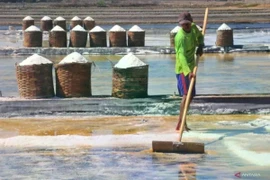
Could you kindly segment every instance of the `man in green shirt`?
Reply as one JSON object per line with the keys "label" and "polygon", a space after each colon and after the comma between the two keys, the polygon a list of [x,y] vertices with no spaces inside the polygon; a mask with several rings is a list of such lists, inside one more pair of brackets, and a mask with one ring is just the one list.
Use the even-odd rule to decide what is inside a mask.
{"label": "man in green shirt", "polygon": [[[202,34],[197,27],[192,18],[190,13],[184,12],[179,15],[179,24],[181,27],[177,33],[175,37],[175,45],[176,57],[175,70],[177,81],[177,85],[180,97],[182,95],[182,100],[180,106],[180,112],[177,126],[175,130],[179,130],[182,121],[182,117],[185,103],[188,91],[190,80],[194,77],[193,70],[195,66],[195,54],[200,56],[203,54],[204,38]],[[195,84],[192,90],[191,101],[196,94],[195,88]],[[185,122],[185,130],[190,130]]]}

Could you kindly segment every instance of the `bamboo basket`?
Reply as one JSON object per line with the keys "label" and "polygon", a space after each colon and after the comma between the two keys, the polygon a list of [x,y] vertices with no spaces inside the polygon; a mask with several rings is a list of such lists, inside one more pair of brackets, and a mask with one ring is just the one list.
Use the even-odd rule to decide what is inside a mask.
{"label": "bamboo basket", "polygon": [[136,32],[128,31],[128,46],[131,47],[140,47],[145,46],[145,34],[144,30],[143,32]]}
{"label": "bamboo basket", "polygon": [[127,68],[125,69],[117,68],[113,68],[112,96],[114,97],[121,98],[127,98],[125,99],[132,98],[144,98],[148,96],[147,92],[148,90],[148,65],[143,66]]}
{"label": "bamboo basket", "polygon": [[125,47],[127,46],[126,39],[126,31],[119,31],[115,32],[111,31],[109,33],[109,41],[110,47]]}
{"label": "bamboo basket", "polygon": [[216,44],[217,46],[226,47],[232,47],[233,45],[233,30],[218,30],[217,33],[217,37]]}
{"label": "bamboo basket", "polygon": [[49,31],[53,28],[53,24],[52,20],[41,20],[40,24],[41,22],[41,31]]}
{"label": "bamboo basket", "polygon": [[52,47],[67,47],[67,33],[64,31],[51,31],[49,34],[49,46]]}
{"label": "bamboo basket", "polygon": [[70,34],[70,47],[86,47],[87,40],[87,36],[89,34],[85,31],[71,31]]}
{"label": "bamboo basket", "polygon": [[59,64],[55,65],[56,83],[56,96],[61,97],[67,98],[74,97],[88,97],[92,95],[91,88],[91,64],[93,63],[70,63],[68,64]]}
{"label": "bamboo basket", "polygon": [[20,66],[16,64],[16,75],[18,86],[20,97],[31,99],[34,98],[47,98],[54,97],[53,79],[52,72],[52,64],[31,65],[27,66]]}
{"label": "bamboo basket", "polygon": [[66,20],[54,20],[53,23],[54,26],[58,25],[59,26],[62,28],[66,31],[67,27],[66,29]]}
{"label": "bamboo basket", "polygon": [[94,28],[95,26],[95,21],[84,20],[83,23],[84,26],[83,26],[85,30],[90,30]]}
{"label": "bamboo basket", "polygon": [[22,30],[24,31],[25,30],[32,25],[34,25],[34,20],[23,20],[22,25]]}
{"label": "bamboo basket", "polygon": [[100,32],[89,32],[90,47],[107,47],[107,41],[106,32],[102,32],[104,31]]}
{"label": "bamboo basket", "polygon": [[27,32],[24,32],[24,40],[23,45],[26,47],[42,47],[42,32],[40,31],[31,31]]}
{"label": "bamboo basket", "polygon": [[70,30],[72,30],[75,26],[79,25],[83,27],[83,21],[81,20],[72,20],[70,23]]}

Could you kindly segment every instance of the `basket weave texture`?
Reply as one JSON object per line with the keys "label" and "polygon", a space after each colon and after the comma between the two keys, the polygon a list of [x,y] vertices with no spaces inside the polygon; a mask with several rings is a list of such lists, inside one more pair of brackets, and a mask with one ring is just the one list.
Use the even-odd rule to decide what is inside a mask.
{"label": "basket weave texture", "polygon": [[148,90],[148,65],[144,65],[146,66],[135,67],[124,69],[117,68],[113,68],[112,96],[114,97],[121,98],[127,98],[125,99],[132,98],[144,98],[148,96],[147,92]]}
{"label": "basket weave texture", "polygon": [[34,31],[30,32],[24,32],[24,40],[23,45],[26,47],[42,47],[42,32],[40,31]]}
{"label": "basket weave texture", "polygon": [[89,32],[90,46],[91,47],[107,47],[107,41],[106,32]]}
{"label": "basket weave texture", "polygon": [[83,21],[81,20],[72,20],[70,23],[70,29],[72,30],[75,26],[79,25],[83,27]]}
{"label": "basket weave texture", "polygon": [[61,97],[87,97],[91,96],[91,64],[93,63],[70,63],[66,64],[59,64],[55,65],[56,83],[56,96]]}
{"label": "basket weave texture", "polygon": [[64,31],[51,31],[49,34],[49,46],[52,47],[67,47],[67,33]]}
{"label": "basket weave texture", "polygon": [[110,31],[112,32],[109,32],[109,43],[110,47],[125,47],[127,46],[126,37],[126,32],[124,31],[114,32]]}
{"label": "basket weave texture", "polygon": [[86,30],[90,30],[94,28],[95,26],[95,21],[84,20],[83,23],[85,31]]}
{"label": "basket weave texture", "polygon": [[20,97],[31,99],[34,98],[49,98],[54,96],[53,80],[52,73],[52,64],[31,65],[25,66],[18,66],[16,63],[16,74],[18,86]]}
{"label": "basket weave texture", "polygon": [[217,37],[216,44],[217,46],[228,47],[233,46],[233,30],[221,30],[217,31]]}
{"label": "basket weave texture", "polygon": [[53,24],[52,20],[41,20],[40,24],[41,22],[41,31],[49,31],[53,28]]}
{"label": "basket weave texture", "polygon": [[87,39],[88,32],[87,34],[87,32],[79,31],[71,31],[70,34],[70,47],[86,47]]}
{"label": "basket weave texture", "polygon": [[131,47],[136,47],[145,46],[145,32],[133,32],[129,31],[128,34],[128,46]]}
{"label": "basket weave texture", "polygon": [[59,26],[65,30],[67,29],[66,26],[66,20],[60,20],[62,21],[58,20],[54,20],[53,23],[54,26],[58,25]]}
{"label": "basket weave texture", "polygon": [[34,20],[23,20],[22,25],[22,30],[25,30],[32,25],[34,25]]}

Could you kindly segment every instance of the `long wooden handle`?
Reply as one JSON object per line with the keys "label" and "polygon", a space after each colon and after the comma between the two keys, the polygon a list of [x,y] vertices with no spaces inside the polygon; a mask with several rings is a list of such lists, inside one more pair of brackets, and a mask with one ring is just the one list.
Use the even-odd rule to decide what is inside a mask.
{"label": "long wooden handle", "polygon": [[[190,82],[190,83],[187,96],[186,99],[183,113],[182,118],[182,120],[179,133],[179,140],[181,143],[184,127],[185,124],[187,111],[189,107],[189,104],[192,92],[195,82],[195,78],[193,77]],[[205,11],[204,22],[202,32],[203,36],[205,33],[207,22],[208,13],[208,9],[207,7]],[[197,72],[198,67],[199,57],[201,56],[196,56],[196,60],[194,70],[193,68],[193,73],[195,77]]]}

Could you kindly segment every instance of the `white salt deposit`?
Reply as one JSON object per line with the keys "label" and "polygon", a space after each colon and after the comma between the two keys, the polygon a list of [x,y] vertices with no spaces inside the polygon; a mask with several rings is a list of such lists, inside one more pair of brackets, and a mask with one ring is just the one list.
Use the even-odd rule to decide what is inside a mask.
{"label": "white salt deposit", "polygon": [[52,20],[49,16],[45,16],[40,20],[45,21]]}
{"label": "white salt deposit", "polygon": [[231,30],[231,29],[227,24],[223,23],[217,30]]}
{"label": "white salt deposit", "polygon": [[33,55],[29,57],[20,63],[19,62],[19,66],[35,65],[46,64],[51,64],[53,63],[49,60],[37,54],[33,54]]}
{"label": "white salt deposit", "polygon": [[25,32],[39,31],[41,30],[37,27],[33,25],[32,25],[26,29]]}
{"label": "white salt deposit", "polygon": [[134,32],[143,32],[145,31],[138,26],[139,25],[136,25],[132,26],[129,30],[129,31]]}
{"label": "white salt deposit", "polygon": [[89,16],[84,19],[86,21],[93,21],[95,20],[91,17]]}
{"label": "white salt deposit", "polygon": [[62,17],[60,16],[55,19],[57,21],[62,21],[66,20]]}
{"label": "white salt deposit", "polygon": [[180,29],[182,28],[180,26],[176,26],[175,28],[171,30],[171,33],[177,33],[179,30]]}
{"label": "white salt deposit", "polygon": [[130,53],[121,58],[118,62],[114,67],[124,69],[132,67],[134,67],[144,66],[147,65],[143,62],[132,53]]}
{"label": "white salt deposit", "polygon": [[91,32],[105,32],[105,30],[99,26],[95,26],[92,30],[89,31]]}
{"label": "white salt deposit", "polygon": [[65,57],[59,64],[75,63],[87,63],[88,61],[87,59],[82,56],[82,55],[77,52],[74,52],[70,54]]}
{"label": "white salt deposit", "polygon": [[112,27],[109,31],[115,32],[119,32],[126,31],[125,29],[118,25],[116,25]]}
{"label": "white salt deposit", "polygon": [[80,20],[82,19],[77,16],[74,17],[70,20],[75,21]]}
{"label": "white salt deposit", "polygon": [[78,25],[77,25],[71,30],[74,31],[85,31],[85,30],[82,26]]}
{"label": "white salt deposit", "polygon": [[65,31],[63,28],[57,25],[50,31]]}
{"label": "white salt deposit", "polygon": [[23,20],[23,21],[28,20],[35,20],[30,16],[26,16]]}

